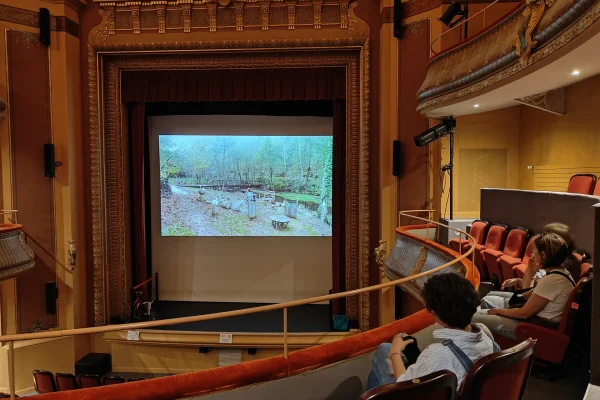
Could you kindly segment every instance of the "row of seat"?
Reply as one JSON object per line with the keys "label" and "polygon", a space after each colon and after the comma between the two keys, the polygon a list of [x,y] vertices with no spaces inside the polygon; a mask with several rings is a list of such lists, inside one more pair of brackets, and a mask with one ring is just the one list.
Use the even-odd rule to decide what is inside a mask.
{"label": "row of seat", "polygon": [[[78,376],[68,373],[56,373],[55,376],[52,372],[41,370],[34,370],[33,375],[35,390],[39,393],[47,393],[59,391],[75,390],[82,388],[88,388],[106,385],[118,384],[126,382],[125,378],[118,376],[108,376],[101,378],[98,375],[84,374]],[[144,380],[147,378],[130,378],[127,382]]]}
{"label": "row of seat", "polygon": [[524,390],[531,370],[536,340],[527,339],[521,343],[511,348],[484,357],[477,361],[469,370],[459,390],[456,374],[446,370],[436,372],[411,381],[386,385],[375,388],[363,394],[358,400],[385,400],[400,399],[423,400],[488,399],[519,400],[523,398]]}
{"label": "row of seat", "polygon": [[592,195],[596,196],[600,196],[600,183],[597,183],[598,179],[596,175],[590,174],[574,174],[570,179],[568,187],[567,192],[572,193]]}

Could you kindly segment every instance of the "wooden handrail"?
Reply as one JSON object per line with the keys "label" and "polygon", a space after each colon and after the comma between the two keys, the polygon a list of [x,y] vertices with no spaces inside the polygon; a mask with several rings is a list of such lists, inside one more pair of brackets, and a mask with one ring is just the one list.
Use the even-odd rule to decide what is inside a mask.
{"label": "wooden handrail", "polygon": [[[284,354],[287,358],[287,308],[344,298],[383,289],[403,283],[415,280],[433,274],[459,262],[473,253],[475,246],[471,246],[471,249],[458,257],[440,266],[427,271],[404,278],[367,287],[344,292],[291,301],[282,303],[224,312],[143,322],[82,328],[0,336],[0,341],[9,343],[9,381],[12,399],[14,396],[14,353],[13,342],[25,340],[42,339],[93,334],[127,330],[134,330],[169,325],[176,325],[245,315],[278,310],[284,310]],[[405,216],[440,226],[459,232],[469,238],[474,244],[474,238],[462,230],[424,218],[414,216],[407,213],[427,212],[431,213],[434,210],[411,210],[403,212],[399,212],[399,216]]]}

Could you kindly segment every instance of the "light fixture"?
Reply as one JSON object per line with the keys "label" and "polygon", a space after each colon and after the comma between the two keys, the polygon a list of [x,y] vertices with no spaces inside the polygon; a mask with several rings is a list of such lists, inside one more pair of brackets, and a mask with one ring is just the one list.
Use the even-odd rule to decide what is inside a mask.
{"label": "light fixture", "polygon": [[475,108],[479,108],[480,105],[479,104],[475,104],[474,107]]}
{"label": "light fixture", "polygon": [[580,71],[576,69],[574,69],[571,73],[572,76],[578,76],[580,73]]}

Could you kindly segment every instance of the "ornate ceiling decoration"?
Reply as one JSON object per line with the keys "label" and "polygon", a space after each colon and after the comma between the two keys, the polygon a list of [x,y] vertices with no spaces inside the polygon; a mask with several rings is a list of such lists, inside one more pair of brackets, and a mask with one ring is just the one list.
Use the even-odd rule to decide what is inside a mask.
{"label": "ornate ceiling decoration", "polygon": [[480,35],[433,58],[428,65],[426,78],[417,95],[419,102],[418,110],[425,113],[479,92],[501,84],[505,81],[514,80],[514,74],[525,73],[528,68],[544,60],[567,45],[595,24],[600,18],[600,0],[531,0],[521,6],[497,24]]}
{"label": "ornate ceiling decoration", "polygon": [[349,28],[349,0],[292,0],[278,1],[270,0],[264,1],[242,0],[157,0],[135,1],[115,0],[111,1],[101,0],[93,0],[106,10],[108,21],[108,34],[129,33],[139,34],[148,32],[155,33],[183,32],[228,30],[241,31],[248,29],[256,30],[310,28],[319,29],[328,27],[345,29]]}

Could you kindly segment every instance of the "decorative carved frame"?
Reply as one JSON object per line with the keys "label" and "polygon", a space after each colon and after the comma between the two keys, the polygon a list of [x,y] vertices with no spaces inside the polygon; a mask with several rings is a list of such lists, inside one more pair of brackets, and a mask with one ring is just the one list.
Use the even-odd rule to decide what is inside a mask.
{"label": "decorative carved frame", "polygon": [[[127,70],[249,68],[289,68],[342,66],[346,68],[346,119],[346,218],[345,222],[346,290],[352,290],[369,285],[369,119],[369,29],[367,24],[356,17],[353,12],[356,3],[342,3],[348,14],[340,14],[340,27],[318,30],[319,36],[301,33],[290,39],[253,40],[169,41],[165,35],[161,35],[161,41],[143,40],[144,34],[113,34],[114,28],[110,7],[102,10],[103,22],[89,33],[88,60],[91,169],[94,314],[96,326],[107,324],[109,316],[120,314],[127,304],[128,296],[127,278],[126,193],[123,159],[122,104],[120,95],[121,73]],[[369,329],[369,294],[346,298],[346,310],[349,318],[359,321],[361,330]],[[213,31],[204,35],[218,36]],[[298,30],[285,31],[297,34]]]}

